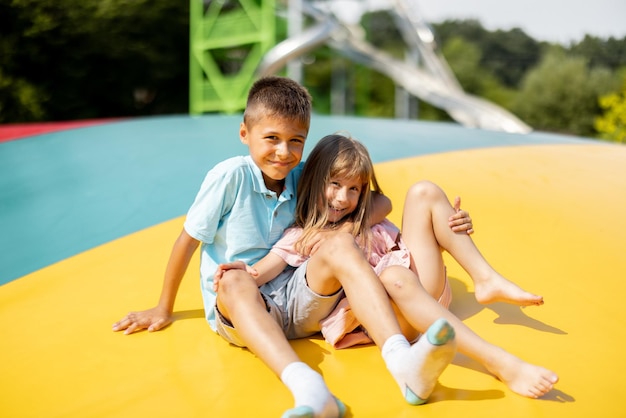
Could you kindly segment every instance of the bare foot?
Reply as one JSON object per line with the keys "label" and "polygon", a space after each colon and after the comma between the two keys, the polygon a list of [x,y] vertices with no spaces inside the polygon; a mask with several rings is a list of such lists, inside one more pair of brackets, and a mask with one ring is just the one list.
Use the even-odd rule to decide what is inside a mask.
{"label": "bare foot", "polygon": [[491,276],[484,280],[474,280],[475,292],[475,296],[477,301],[482,304],[487,304],[497,302],[504,302],[521,306],[539,306],[544,304],[543,297],[538,295],[533,294],[524,290],[512,282],[503,277],[495,271]]}
{"label": "bare foot", "polygon": [[511,391],[520,395],[531,398],[538,398],[550,392],[558,381],[558,376],[553,372],[545,368],[528,363],[505,351],[499,361],[493,362],[498,364],[493,364],[486,367],[504,383],[508,386]]}

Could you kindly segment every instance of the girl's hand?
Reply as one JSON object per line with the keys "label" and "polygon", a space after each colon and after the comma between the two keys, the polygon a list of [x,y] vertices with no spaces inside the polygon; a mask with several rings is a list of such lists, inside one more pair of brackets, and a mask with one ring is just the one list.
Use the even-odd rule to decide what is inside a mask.
{"label": "girl's hand", "polygon": [[469,235],[473,234],[474,232],[472,221],[469,213],[465,211],[460,209],[461,199],[458,195],[454,202],[454,207],[455,213],[449,217],[449,225],[451,229],[455,232],[461,232],[465,231]]}
{"label": "girl's hand", "polygon": [[213,289],[214,293],[218,291],[219,283],[225,272],[229,270],[234,270],[236,269],[243,270],[250,274],[254,278],[258,277],[258,272],[252,267],[248,265],[241,261],[235,261],[235,262],[219,264],[217,269],[214,275]]}

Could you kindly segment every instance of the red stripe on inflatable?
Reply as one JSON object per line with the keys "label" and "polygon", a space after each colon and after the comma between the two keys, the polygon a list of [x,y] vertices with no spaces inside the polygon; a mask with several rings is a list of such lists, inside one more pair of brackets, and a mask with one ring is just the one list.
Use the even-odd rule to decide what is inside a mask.
{"label": "red stripe on inflatable", "polygon": [[31,123],[19,124],[14,124],[0,125],[0,143],[23,138],[38,135],[54,132],[90,126],[102,124],[117,120],[119,119],[100,119],[98,120],[66,121],[60,122]]}

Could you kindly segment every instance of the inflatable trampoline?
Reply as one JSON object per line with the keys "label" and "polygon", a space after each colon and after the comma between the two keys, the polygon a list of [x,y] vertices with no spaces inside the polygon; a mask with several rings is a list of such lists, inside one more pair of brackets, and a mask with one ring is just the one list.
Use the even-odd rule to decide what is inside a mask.
{"label": "inflatable trampoline", "polygon": [[[210,329],[203,316],[196,255],[179,292],[173,325],[157,333],[140,332],[129,336],[112,332],[110,326],[127,312],[155,305],[170,250],[205,172],[222,159],[247,152],[236,136],[241,115],[209,115],[200,117],[178,116],[114,121],[28,135],[21,130],[1,128],[0,161],[0,331],[3,360],[0,367],[0,417],[277,417],[292,405],[291,396],[279,380],[249,351],[228,345]],[[626,147],[591,140],[538,133],[523,135],[468,129],[452,124],[314,116],[307,149],[325,134],[346,130],[366,144],[375,160],[380,183],[395,205],[390,219],[399,223],[405,190],[416,180],[429,179],[441,185],[450,198],[460,194],[475,223],[474,241],[495,268],[525,288],[544,296],[545,306],[524,309],[504,304],[477,305],[470,280],[453,260],[446,258],[454,297],[451,309],[480,335],[524,359],[557,371],[561,380],[550,394],[535,401],[516,395],[477,364],[459,354],[443,373],[428,404],[416,407],[403,401],[375,346],[335,350],[317,337],[292,342],[304,360],[324,375],[333,392],[348,405],[350,417],[464,416],[551,417],[625,416],[621,398],[626,365],[621,353],[626,337],[620,296],[626,291],[625,218],[621,210],[626,206]]]}

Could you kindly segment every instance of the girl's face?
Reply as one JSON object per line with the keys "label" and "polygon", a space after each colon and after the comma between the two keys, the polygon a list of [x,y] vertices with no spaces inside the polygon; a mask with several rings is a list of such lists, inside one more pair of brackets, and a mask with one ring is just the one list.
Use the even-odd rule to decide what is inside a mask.
{"label": "girl's face", "polygon": [[334,223],[339,221],[354,211],[357,207],[363,186],[360,178],[354,177],[354,178],[332,177],[326,187],[326,197],[328,204],[328,220]]}

